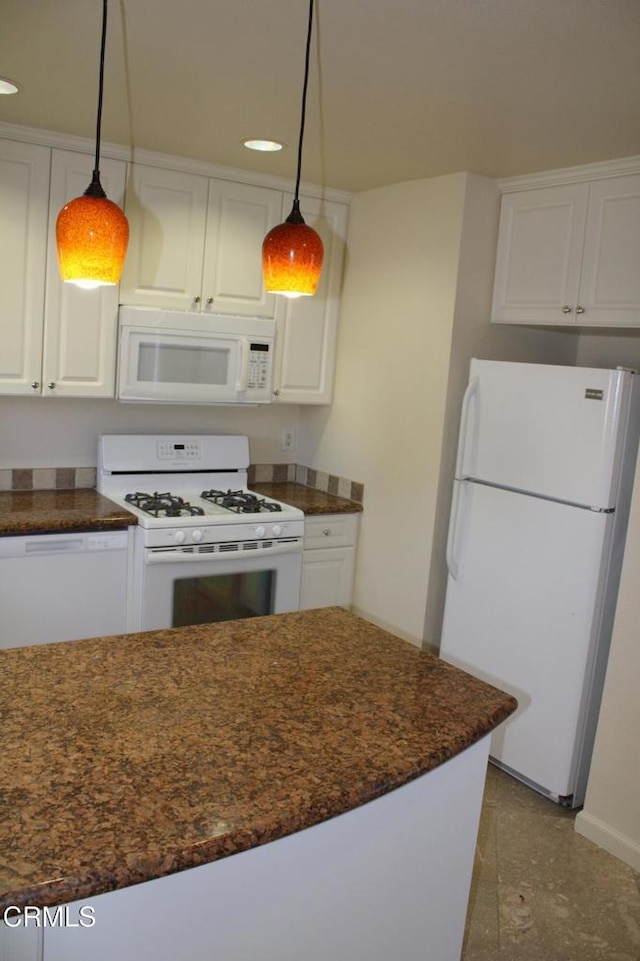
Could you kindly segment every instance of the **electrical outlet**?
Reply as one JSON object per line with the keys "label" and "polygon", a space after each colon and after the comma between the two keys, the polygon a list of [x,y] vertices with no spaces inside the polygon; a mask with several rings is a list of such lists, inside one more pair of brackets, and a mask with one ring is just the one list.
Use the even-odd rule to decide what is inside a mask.
{"label": "electrical outlet", "polygon": [[283,428],[281,434],[281,450],[289,452],[295,450],[295,432],[293,428]]}

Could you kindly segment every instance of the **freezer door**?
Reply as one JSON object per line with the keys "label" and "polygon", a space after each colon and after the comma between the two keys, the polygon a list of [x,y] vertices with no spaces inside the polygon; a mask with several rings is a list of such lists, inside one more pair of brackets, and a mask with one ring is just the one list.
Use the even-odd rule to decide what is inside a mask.
{"label": "freezer door", "polygon": [[573,793],[587,714],[597,708],[593,676],[595,666],[612,516],[467,482],[457,482],[454,500],[457,506],[452,522],[449,557],[453,574],[449,574],[440,656],[517,697],[519,709],[492,736],[491,755],[551,795],[564,796]]}
{"label": "freezer door", "polygon": [[456,476],[476,478],[491,483],[590,507],[608,508],[615,505],[620,461],[626,424],[634,375],[626,371],[475,360],[471,362],[469,386],[464,399]]}

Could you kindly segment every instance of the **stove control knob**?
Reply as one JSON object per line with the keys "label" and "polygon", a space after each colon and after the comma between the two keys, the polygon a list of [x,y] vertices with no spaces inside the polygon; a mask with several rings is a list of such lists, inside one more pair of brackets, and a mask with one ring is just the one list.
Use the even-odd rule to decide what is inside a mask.
{"label": "stove control knob", "polygon": [[266,529],[264,525],[258,525],[255,530],[256,536],[259,537],[264,537],[265,533],[266,533]]}
{"label": "stove control knob", "polygon": [[197,529],[192,531],[192,540],[197,543],[201,542],[203,539],[203,533],[201,530]]}
{"label": "stove control knob", "polygon": [[185,541],[185,531],[179,530],[174,533],[173,537],[174,543],[180,544]]}
{"label": "stove control knob", "polygon": [[272,527],[272,534],[277,537],[278,536],[282,533],[282,525],[278,524],[274,524]]}

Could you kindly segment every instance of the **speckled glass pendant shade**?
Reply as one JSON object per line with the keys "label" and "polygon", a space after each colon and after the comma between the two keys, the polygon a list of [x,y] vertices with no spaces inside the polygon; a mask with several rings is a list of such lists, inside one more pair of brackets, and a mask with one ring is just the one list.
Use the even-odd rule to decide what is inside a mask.
{"label": "speckled glass pendant shade", "polygon": [[62,279],[84,287],[93,287],[103,284],[115,284],[119,282],[128,244],[129,230],[127,219],[118,205],[108,199],[100,183],[99,170],[100,139],[107,12],[107,0],[103,0],[103,14],[95,161],[92,181],[83,195],[67,203],[59,213],[56,224],[56,237],[59,266]]}
{"label": "speckled glass pendant shade", "polygon": [[313,295],[316,291],[322,268],[324,250],[322,241],[318,233],[306,224],[299,210],[299,190],[309,68],[310,47],[313,19],[313,0],[310,0],[306,47],[305,66],[299,139],[296,183],[292,210],[285,222],[273,228],[265,237],[262,247],[262,264],[265,287],[268,292],[278,293],[290,297]]}
{"label": "speckled glass pendant shade", "polygon": [[322,269],[324,250],[322,241],[318,233],[305,223],[299,211],[298,201],[294,201],[294,206],[291,213],[285,222],[273,228],[266,236],[263,242],[262,251],[263,272],[266,289],[271,292],[280,293],[292,297],[315,294]]}
{"label": "speckled glass pendant shade", "polygon": [[86,194],[69,202],[59,213],[56,224],[56,232],[58,259],[62,279],[89,287],[104,284],[117,284],[120,278],[128,243],[129,229],[127,220],[119,206],[105,197],[97,197]]}

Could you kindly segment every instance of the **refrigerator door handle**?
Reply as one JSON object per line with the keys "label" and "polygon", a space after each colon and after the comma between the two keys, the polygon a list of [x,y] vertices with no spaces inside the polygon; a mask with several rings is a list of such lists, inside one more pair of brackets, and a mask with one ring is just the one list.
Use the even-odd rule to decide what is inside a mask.
{"label": "refrigerator door handle", "polygon": [[479,379],[476,375],[470,381],[464,393],[461,410],[460,434],[455,471],[455,476],[459,478],[463,476],[462,471],[467,446],[468,436],[469,413],[472,402],[478,391]]}
{"label": "refrigerator door handle", "polygon": [[455,580],[458,578],[459,568],[455,552],[455,544],[458,528],[458,523],[460,507],[460,483],[454,481],[453,497],[449,525],[446,549],[446,561],[449,574]]}

